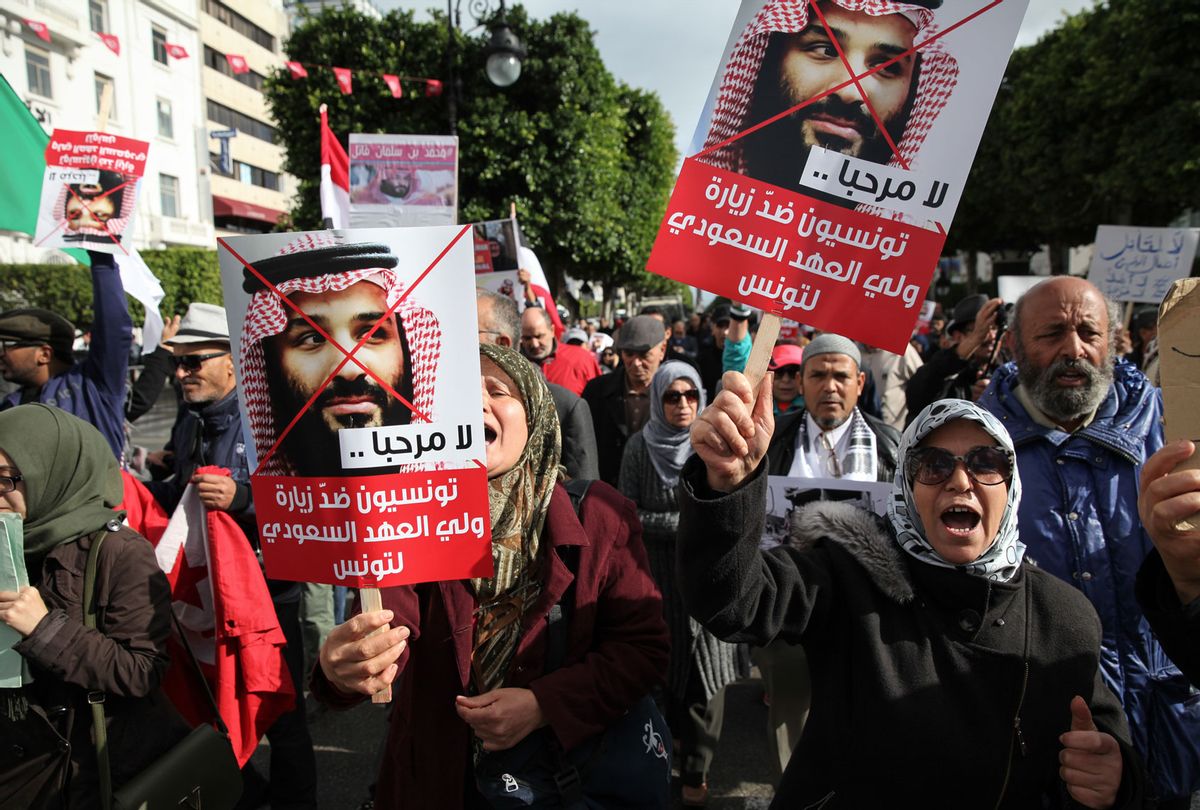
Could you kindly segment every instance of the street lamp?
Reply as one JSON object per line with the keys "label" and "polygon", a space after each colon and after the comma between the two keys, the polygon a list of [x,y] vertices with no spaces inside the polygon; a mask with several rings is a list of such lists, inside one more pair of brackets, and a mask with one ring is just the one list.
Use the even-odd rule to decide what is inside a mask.
{"label": "street lamp", "polygon": [[[520,40],[507,23],[505,15],[506,10],[504,0],[499,0],[499,13],[495,20],[489,24],[490,38],[485,50],[486,56],[485,75],[494,86],[502,88],[511,86],[518,80],[527,51]],[[447,0],[447,23],[449,36],[446,57],[449,85],[447,94],[447,110],[451,134],[457,134],[457,104],[461,91],[461,78],[458,74],[455,56],[456,30],[461,30],[461,8],[463,0]],[[468,0],[468,12],[477,25],[492,13],[492,0]]]}

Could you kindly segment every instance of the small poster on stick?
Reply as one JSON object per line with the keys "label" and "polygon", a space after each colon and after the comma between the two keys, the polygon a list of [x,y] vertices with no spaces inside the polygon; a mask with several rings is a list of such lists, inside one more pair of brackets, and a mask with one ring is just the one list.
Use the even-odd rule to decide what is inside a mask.
{"label": "small poster on stick", "polygon": [[105,253],[128,254],[132,249],[127,240],[132,234],[138,187],[145,170],[150,143],[101,132],[84,132],[55,129],[45,151],[46,166],[41,192],[38,221],[33,243],[41,247],[81,247]]}
{"label": "small poster on stick", "polygon": [[[1192,440],[1200,448],[1200,415],[1195,406],[1200,400],[1200,279],[1188,278],[1176,281],[1170,287],[1160,308],[1158,336],[1160,376],[1164,407],[1164,438],[1169,442],[1184,439]],[[1200,512],[1177,525],[1183,532],[1200,528]],[[1179,465],[1178,469],[1200,469],[1200,450]]]}
{"label": "small poster on stick", "polygon": [[356,228],[450,225],[457,223],[458,138],[453,136],[383,135],[352,133],[349,138],[350,225]]}
{"label": "small poster on stick", "polygon": [[217,240],[245,433],[253,472],[251,482],[266,572],[269,577],[371,588],[491,575],[490,525],[479,374],[471,227],[328,231],[239,237]]}
{"label": "small poster on stick", "polygon": [[693,156],[684,162],[647,266],[651,271],[785,317],[839,333],[897,353],[904,351],[950,227],[985,123],[1027,5],[1027,0],[916,0],[904,3],[878,0],[743,0],[693,141]]}

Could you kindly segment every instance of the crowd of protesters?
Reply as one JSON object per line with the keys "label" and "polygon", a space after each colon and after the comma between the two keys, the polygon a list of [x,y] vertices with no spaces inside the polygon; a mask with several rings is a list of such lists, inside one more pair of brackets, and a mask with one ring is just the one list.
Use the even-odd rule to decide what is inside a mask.
{"label": "crowd of protesters", "polygon": [[[760,315],[733,301],[678,319],[653,307],[615,323],[585,318],[562,330],[538,303],[477,291],[484,424],[494,438],[487,450],[494,578],[385,589],[384,610],[351,614],[342,589],[265,579],[295,701],[263,730],[271,745],[269,774],[244,766],[241,808],[316,808],[318,774],[303,696],[342,709],[391,686],[393,698],[380,775],[364,807],[507,807],[505,793],[538,791],[516,776],[543,757],[551,775],[577,751],[575,797],[612,807],[706,804],[708,772],[722,731],[725,687],[756,669],[762,679],[779,806],[1188,807],[1200,781],[1200,531],[1181,521],[1200,511],[1200,471],[1171,471],[1195,451],[1191,442],[1164,443],[1153,310],[1126,316],[1084,279],[1055,276],[1011,302],[976,294],[938,309],[900,355],[801,326],[776,344],[761,382],[744,374]],[[175,511],[190,485],[204,509],[230,516],[251,550],[259,544],[227,319],[222,307],[198,301],[168,323],[161,346],[143,356],[141,377],[128,384],[133,329],[118,274],[108,256],[93,255],[94,315],[86,357],[74,357],[75,327],[56,313],[35,309],[0,311],[0,373],[13,389],[0,406],[0,510],[23,518],[29,587],[0,593],[0,621],[10,629],[33,681],[4,693],[0,742],[10,754],[0,777],[0,807],[100,807],[87,704],[106,692],[114,784],[130,778],[188,731],[164,693],[172,593],[150,546],[124,520],[121,469],[136,474],[165,515]],[[643,704],[663,713],[643,731],[647,756],[676,767],[675,797],[637,782],[637,767],[601,743]],[[766,532],[767,476],[819,480],[780,538]],[[131,448],[128,425],[173,394],[178,414],[164,448]],[[101,623],[85,626],[81,584],[89,548],[100,534],[113,535],[99,559]],[[887,508],[877,515],[838,500],[837,479],[890,487]],[[628,779],[588,778],[617,763]]]}

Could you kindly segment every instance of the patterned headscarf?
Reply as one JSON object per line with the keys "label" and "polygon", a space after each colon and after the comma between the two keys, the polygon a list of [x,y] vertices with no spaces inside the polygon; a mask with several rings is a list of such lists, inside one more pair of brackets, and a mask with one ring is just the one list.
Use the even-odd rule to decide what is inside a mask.
{"label": "patterned headscarf", "polygon": [[[740,133],[752,125],[745,119],[752,105],[755,87],[772,33],[799,33],[809,25],[810,0],[768,0],[747,27],[732,50],[720,85],[704,147],[708,149]],[[902,137],[896,146],[904,162],[912,165],[937,116],[946,104],[957,81],[958,71],[957,61],[943,49],[939,41],[919,49],[921,64],[915,100]],[[903,13],[917,28],[917,44],[938,33],[933,11],[921,6],[888,0],[832,0],[843,9],[875,16]],[[701,158],[711,165],[737,172],[746,171],[740,139]],[[888,165],[901,166],[894,155]]]}
{"label": "patterned headscarf", "polygon": [[706,392],[696,368],[687,363],[673,360],[662,363],[652,379],[650,394],[650,416],[642,432],[652,465],[663,482],[672,488],[677,484],[681,468],[692,453],[689,437],[689,429],[675,427],[667,421],[662,398],[671,384],[680,379],[687,379],[699,392],[698,413],[706,406]]}
{"label": "patterned headscarf", "polygon": [[[262,341],[284,331],[293,312],[272,290],[262,289],[254,293],[247,308],[241,335],[240,364],[245,403],[259,464],[277,439]],[[404,330],[409,349],[405,364],[413,385],[413,406],[433,418],[434,383],[440,351],[440,326],[433,312],[407,299],[395,312]],[[392,306],[404,294],[404,287],[393,268],[363,268],[324,275],[294,278],[275,283],[279,292],[286,296],[293,292],[324,293],[341,291],[360,281],[370,281],[385,290],[388,307]],[[327,232],[301,233],[277,254],[285,255],[346,244],[338,234]],[[294,473],[284,455],[277,451],[258,472],[269,475],[289,475]],[[349,352],[353,346],[343,346]]]}
{"label": "patterned headscarf", "polygon": [[489,498],[492,535],[492,550],[495,573],[491,579],[472,579],[478,603],[472,658],[475,688],[479,694],[503,685],[519,641],[523,615],[535,605],[542,589],[539,551],[541,538],[553,491],[560,476],[561,439],[557,414],[552,397],[540,371],[520,354],[502,346],[488,344],[479,346],[482,357],[491,360],[513,380],[524,404],[528,434],[526,445],[513,468],[489,481]]}
{"label": "patterned headscarf", "polygon": [[[992,414],[972,402],[956,399],[942,399],[927,406],[905,430],[899,447],[893,495],[888,507],[888,518],[895,532],[897,541],[905,551],[922,562],[941,567],[960,569],[972,575],[996,581],[1009,581],[1020,568],[1026,546],[1019,541],[1017,516],[1021,493],[1020,477],[1015,462],[1015,449],[1007,430]],[[1012,478],[1007,487],[1007,502],[995,537],[990,547],[972,563],[961,565],[949,563],[937,553],[927,539],[915,503],[911,483],[908,479],[906,464],[908,454],[929,434],[943,425],[961,419],[975,422],[1009,453],[1013,461]]]}

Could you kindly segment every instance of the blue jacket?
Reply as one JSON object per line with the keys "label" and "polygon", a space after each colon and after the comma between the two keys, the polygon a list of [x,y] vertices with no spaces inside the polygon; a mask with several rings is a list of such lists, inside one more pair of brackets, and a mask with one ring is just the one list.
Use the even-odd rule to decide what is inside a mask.
{"label": "blue jacket", "polygon": [[1112,386],[1091,424],[1072,435],[1034,423],[1014,394],[1018,376],[1013,362],[996,371],[979,404],[1000,418],[1014,440],[1023,491],[1019,512],[1020,537],[1035,564],[1081,590],[1092,602],[1102,622],[1102,671],[1109,687],[1120,697],[1129,720],[1135,746],[1146,761],[1152,784],[1161,798],[1185,796],[1200,787],[1200,696],[1163,652],[1135,600],[1135,579],[1144,558],[1153,546],[1141,525],[1137,510],[1138,479],[1143,462],[1163,445],[1161,393],[1134,366],[1117,362]]}
{"label": "blue jacket", "polygon": [[[65,372],[49,379],[35,399],[29,400],[57,407],[94,425],[110,444],[118,460],[122,459],[125,443],[125,411],[129,356],[133,340],[132,325],[118,268],[111,255],[92,252],[93,309],[92,338],[88,356]],[[22,390],[9,395],[0,405],[1,410],[21,404]]]}

